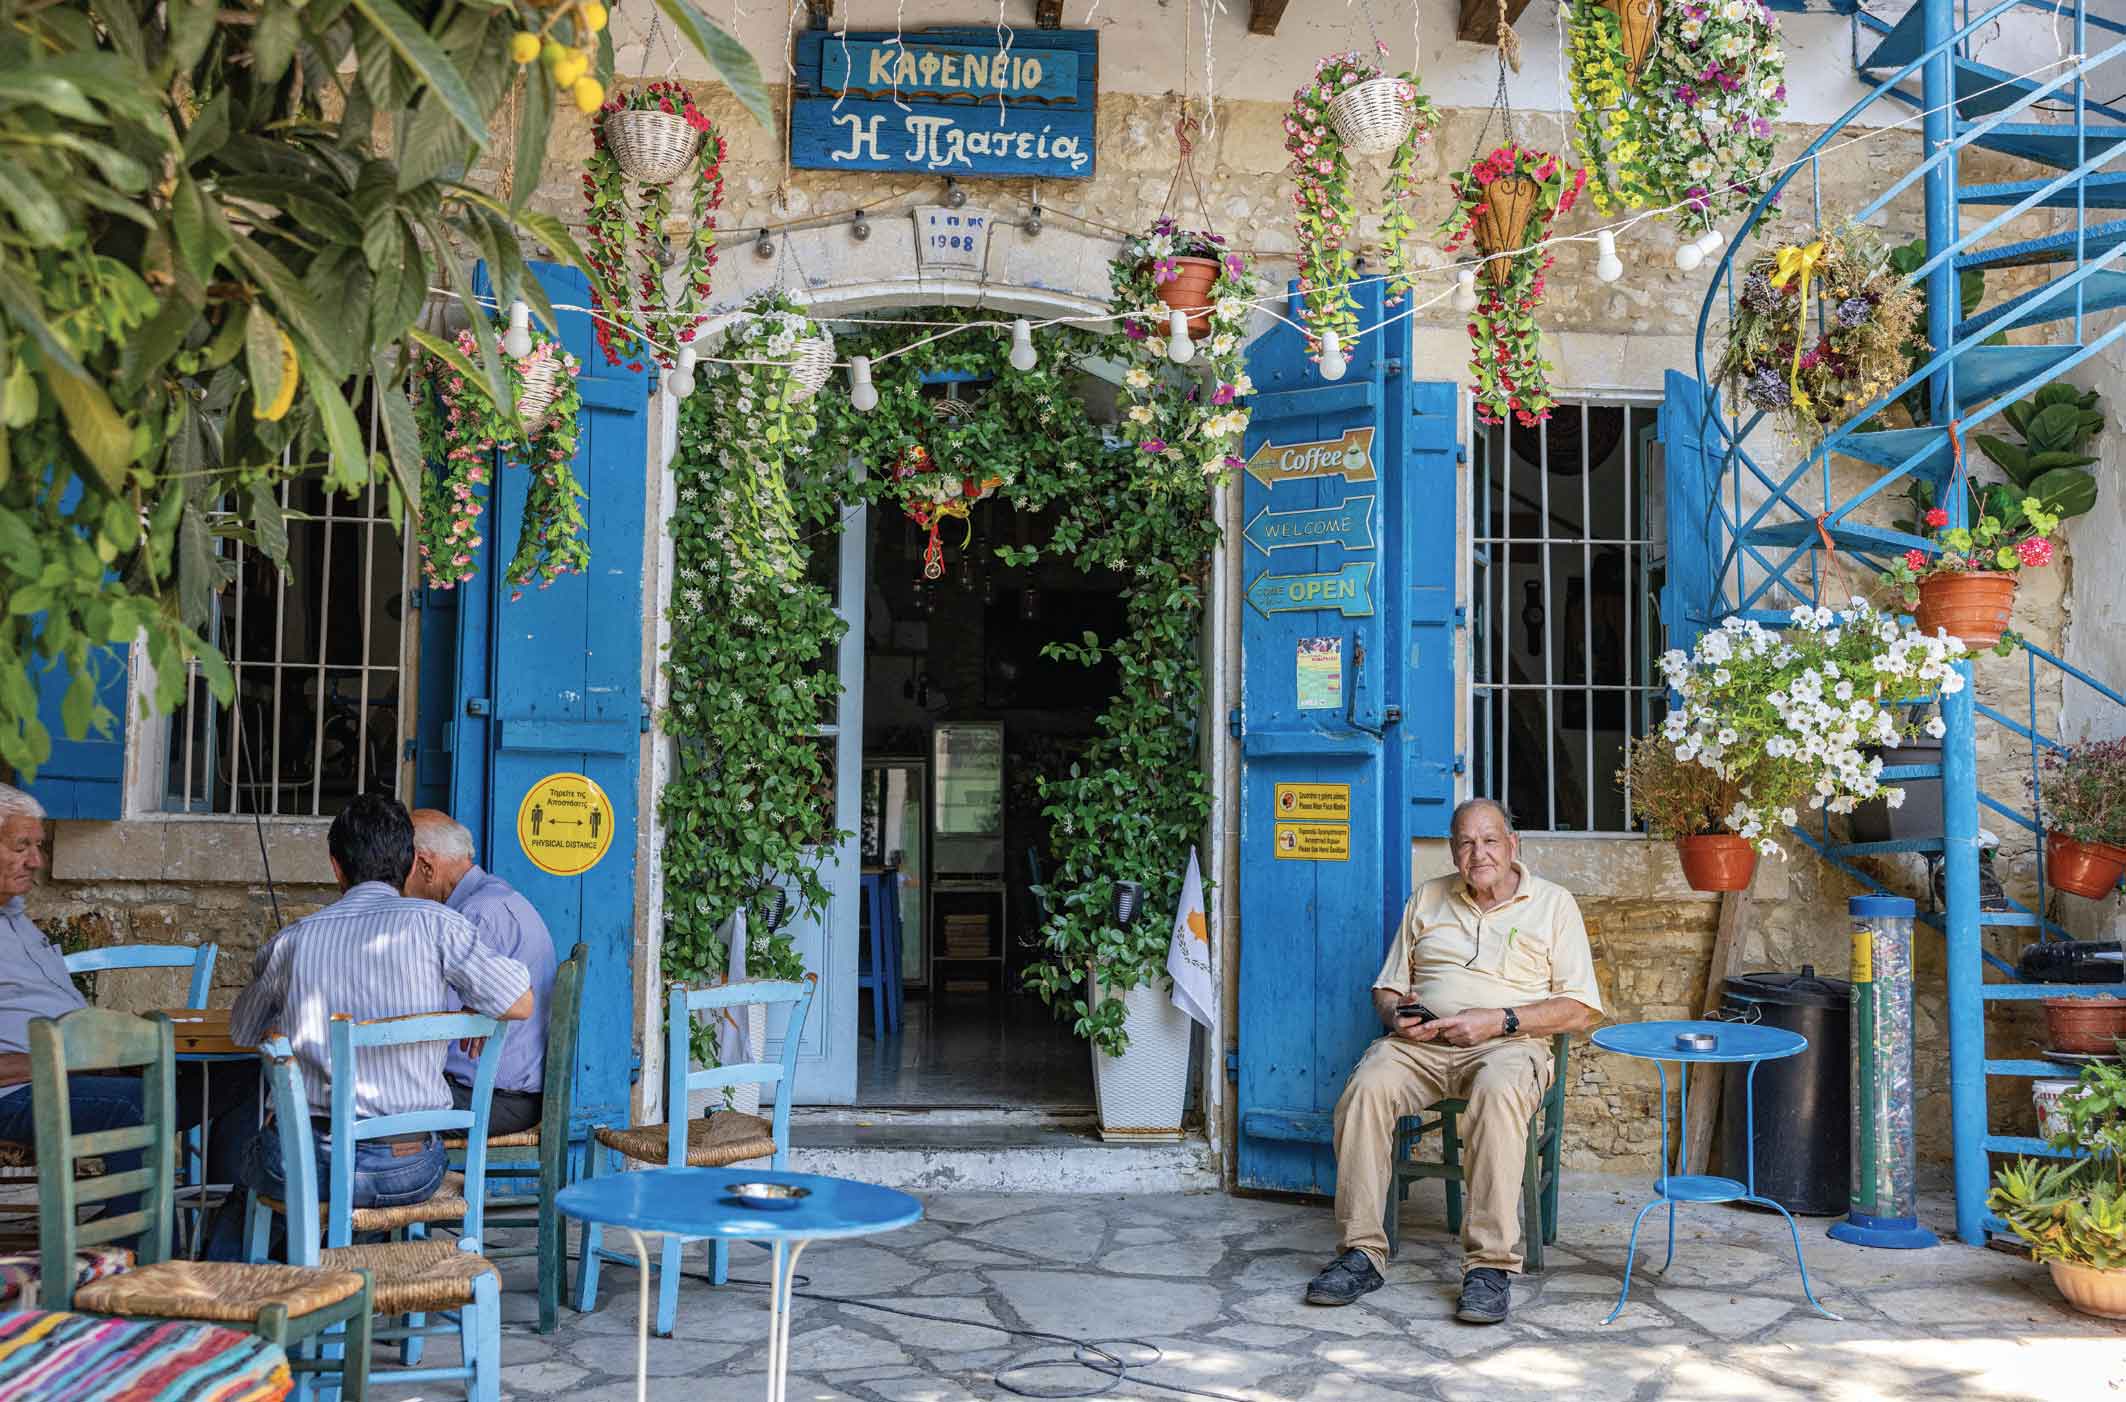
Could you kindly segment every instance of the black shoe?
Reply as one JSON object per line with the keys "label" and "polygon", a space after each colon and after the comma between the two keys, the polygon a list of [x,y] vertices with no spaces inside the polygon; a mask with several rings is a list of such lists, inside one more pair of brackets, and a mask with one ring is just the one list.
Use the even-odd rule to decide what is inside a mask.
{"label": "black shoe", "polygon": [[1385,1284],[1384,1279],[1362,1251],[1351,1249],[1345,1251],[1310,1282],[1306,1294],[1307,1302],[1314,1305],[1339,1306],[1350,1304],[1363,1295],[1379,1289]]}
{"label": "black shoe", "polygon": [[1510,1279],[1506,1272],[1493,1268],[1475,1268],[1465,1274],[1456,1316],[1461,1321],[1476,1324],[1495,1324],[1507,1319],[1511,1292]]}

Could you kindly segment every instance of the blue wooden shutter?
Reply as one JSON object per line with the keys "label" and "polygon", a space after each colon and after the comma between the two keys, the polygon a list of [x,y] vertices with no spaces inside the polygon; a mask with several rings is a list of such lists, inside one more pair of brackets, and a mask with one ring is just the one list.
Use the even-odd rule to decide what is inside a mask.
{"label": "blue wooden shutter", "polygon": [[1719,604],[1715,564],[1717,475],[1703,443],[1703,418],[1713,409],[1704,387],[1690,375],[1667,370],[1659,426],[1664,462],[1667,553],[1659,600],[1668,648],[1688,649],[1715,620]]}
{"label": "blue wooden shutter", "polygon": [[[38,698],[38,718],[52,736],[51,754],[32,780],[18,779],[18,786],[36,798],[52,818],[114,820],[123,816],[125,756],[129,698],[128,675],[129,646],[116,645],[91,648],[88,659],[98,705],[114,719],[105,731],[92,728],[79,739],[70,738],[64,719],[64,701],[76,678],[72,668],[63,662],[48,665],[34,660],[28,664]],[[82,482],[77,478],[69,481],[57,505],[60,512],[71,511],[82,493]],[[33,620],[33,630],[42,632],[43,614]]]}
{"label": "blue wooden shutter", "polygon": [[[1403,381],[1403,395],[1391,397],[1402,411],[1390,416],[1389,450],[1382,461],[1400,464],[1399,481],[1382,494],[1392,513],[1399,513],[1398,546],[1391,558],[1397,586],[1388,592],[1393,610],[1390,625],[1402,646],[1384,669],[1399,692],[1401,726],[1389,734],[1400,754],[1398,800],[1404,851],[1410,838],[1446,837],[1461,767],[1455,727],[1459,689],[1456,629],[1461,612],[1456,602],[1459,549],[1459,389],[1450,381]],[[1405,879],[1399,890],[1407,898],[1408,861],[1397,868]]]}

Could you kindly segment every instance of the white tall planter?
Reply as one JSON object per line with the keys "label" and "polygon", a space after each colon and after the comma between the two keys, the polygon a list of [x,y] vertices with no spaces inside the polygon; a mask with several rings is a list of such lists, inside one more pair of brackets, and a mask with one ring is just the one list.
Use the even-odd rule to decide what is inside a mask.
{"label": "white tall planter", "polygon": [[1191,1019],[1173,1005],[1164,978],[1120,994],[1094,986],[1089,999],[1095,1008],[1118,997],[1124,1006],[1128,1047],[1120,1057],[1107,1055],[1096,1046],[1091,1048],[1096,1104],[1102,1138],[1110,1142],[1171,1143],[1181,1141],[1191,1045]]}

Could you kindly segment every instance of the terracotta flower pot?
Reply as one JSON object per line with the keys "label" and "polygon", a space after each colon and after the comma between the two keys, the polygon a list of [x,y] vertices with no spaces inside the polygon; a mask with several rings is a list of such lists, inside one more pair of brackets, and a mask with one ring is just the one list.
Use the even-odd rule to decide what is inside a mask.
{"label": "terracotta flower pot", "polygon": [[[1525,176],[1511,175],[1496,180],[1484,188],[1485,209],[1475,219],[1475,236],[1480,249],[1487,255],[1507,253],[1522,247],[1529,221],[1535,210],[1539,189],[1535,181]],[[1491,258],[1483,264],[1485,275],[1496,284],[1504,285],[1512,277],[1512,259]]]}
{"label": "terracotta flower pot", "polygon": [[2016,575],[2003,572],[1958,572],[1932,575],[1918,583],[1919,601],[1914,613],[1918,630],[1930,636],[1942,629],[1972,652],[1994,647],[2009,624],[2017,587]]}
{"label": "terracotta flower pot", "polygon": [[2047,835],[2045,872],[2047,882],[2058,889],[2091,899],[2102,899],[2110,896],[2126,873],[2126,851],[2110,844],[2081,842],[2063,833],[2054,832]]}
{"label": "terracotta flower pot", "polygon": [[2117,1052],[2116,1040],[2126,1037],[2126,998],[2098,996],[2049,998],[2042,1000],[2048,1048],[2054,1051],[2111,1055]]}
{"label": "terracotta flower pot", "polygon": [[2126,1319],[2126,1270],[2105,1270],[2059,1261],[2047,1262],[2054,1283],[2071,1306],[2084,1313],[2110,1319]]}
{"label": "terracotta flower pot", "polygon": [[1710,834],[1677,839],[1676,845],[1686,880],[1694,890],[1713,892],[1743,891],[1749,888],[1758,859],[1758,852],[1746,839],[1730,834]]}
{"label": "terracotta flower pot", "polygon": [[1201,340],[1209,334],[1213,287],[1220,273],[1220,265],[1216,259],[1189,256],[1175,258],[1176,270],[1173,276],[1157,284],[1158,295],[1168,307],[1188,313],[1188,328],[1191,339]]}

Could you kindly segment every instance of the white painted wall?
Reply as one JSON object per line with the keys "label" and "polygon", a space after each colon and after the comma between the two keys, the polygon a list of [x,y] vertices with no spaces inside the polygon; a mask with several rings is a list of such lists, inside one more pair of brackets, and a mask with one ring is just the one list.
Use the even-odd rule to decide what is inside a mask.
{"label": "white painted wall", "polygon": [[[2126,584],[2112,562],[2126,558],[2126,450],[2126,350],[2126,340],[2099,352],[2069,377],[2080,385],[2103,393],[2110,422],[2093,448],[2104,460],[2092,469],[2099,477],[2099,498],[2093,511],[2065,526],[2074,578],[2065,658],[2115,690],[2126,692]],[[2126,735],[2126,711],[2087,687],[2069,681],[2062,716],[2062,739],[2111,738]],[[2123,312],[2087,320],[2085,334],[2094,337],[2117,323]]]}

